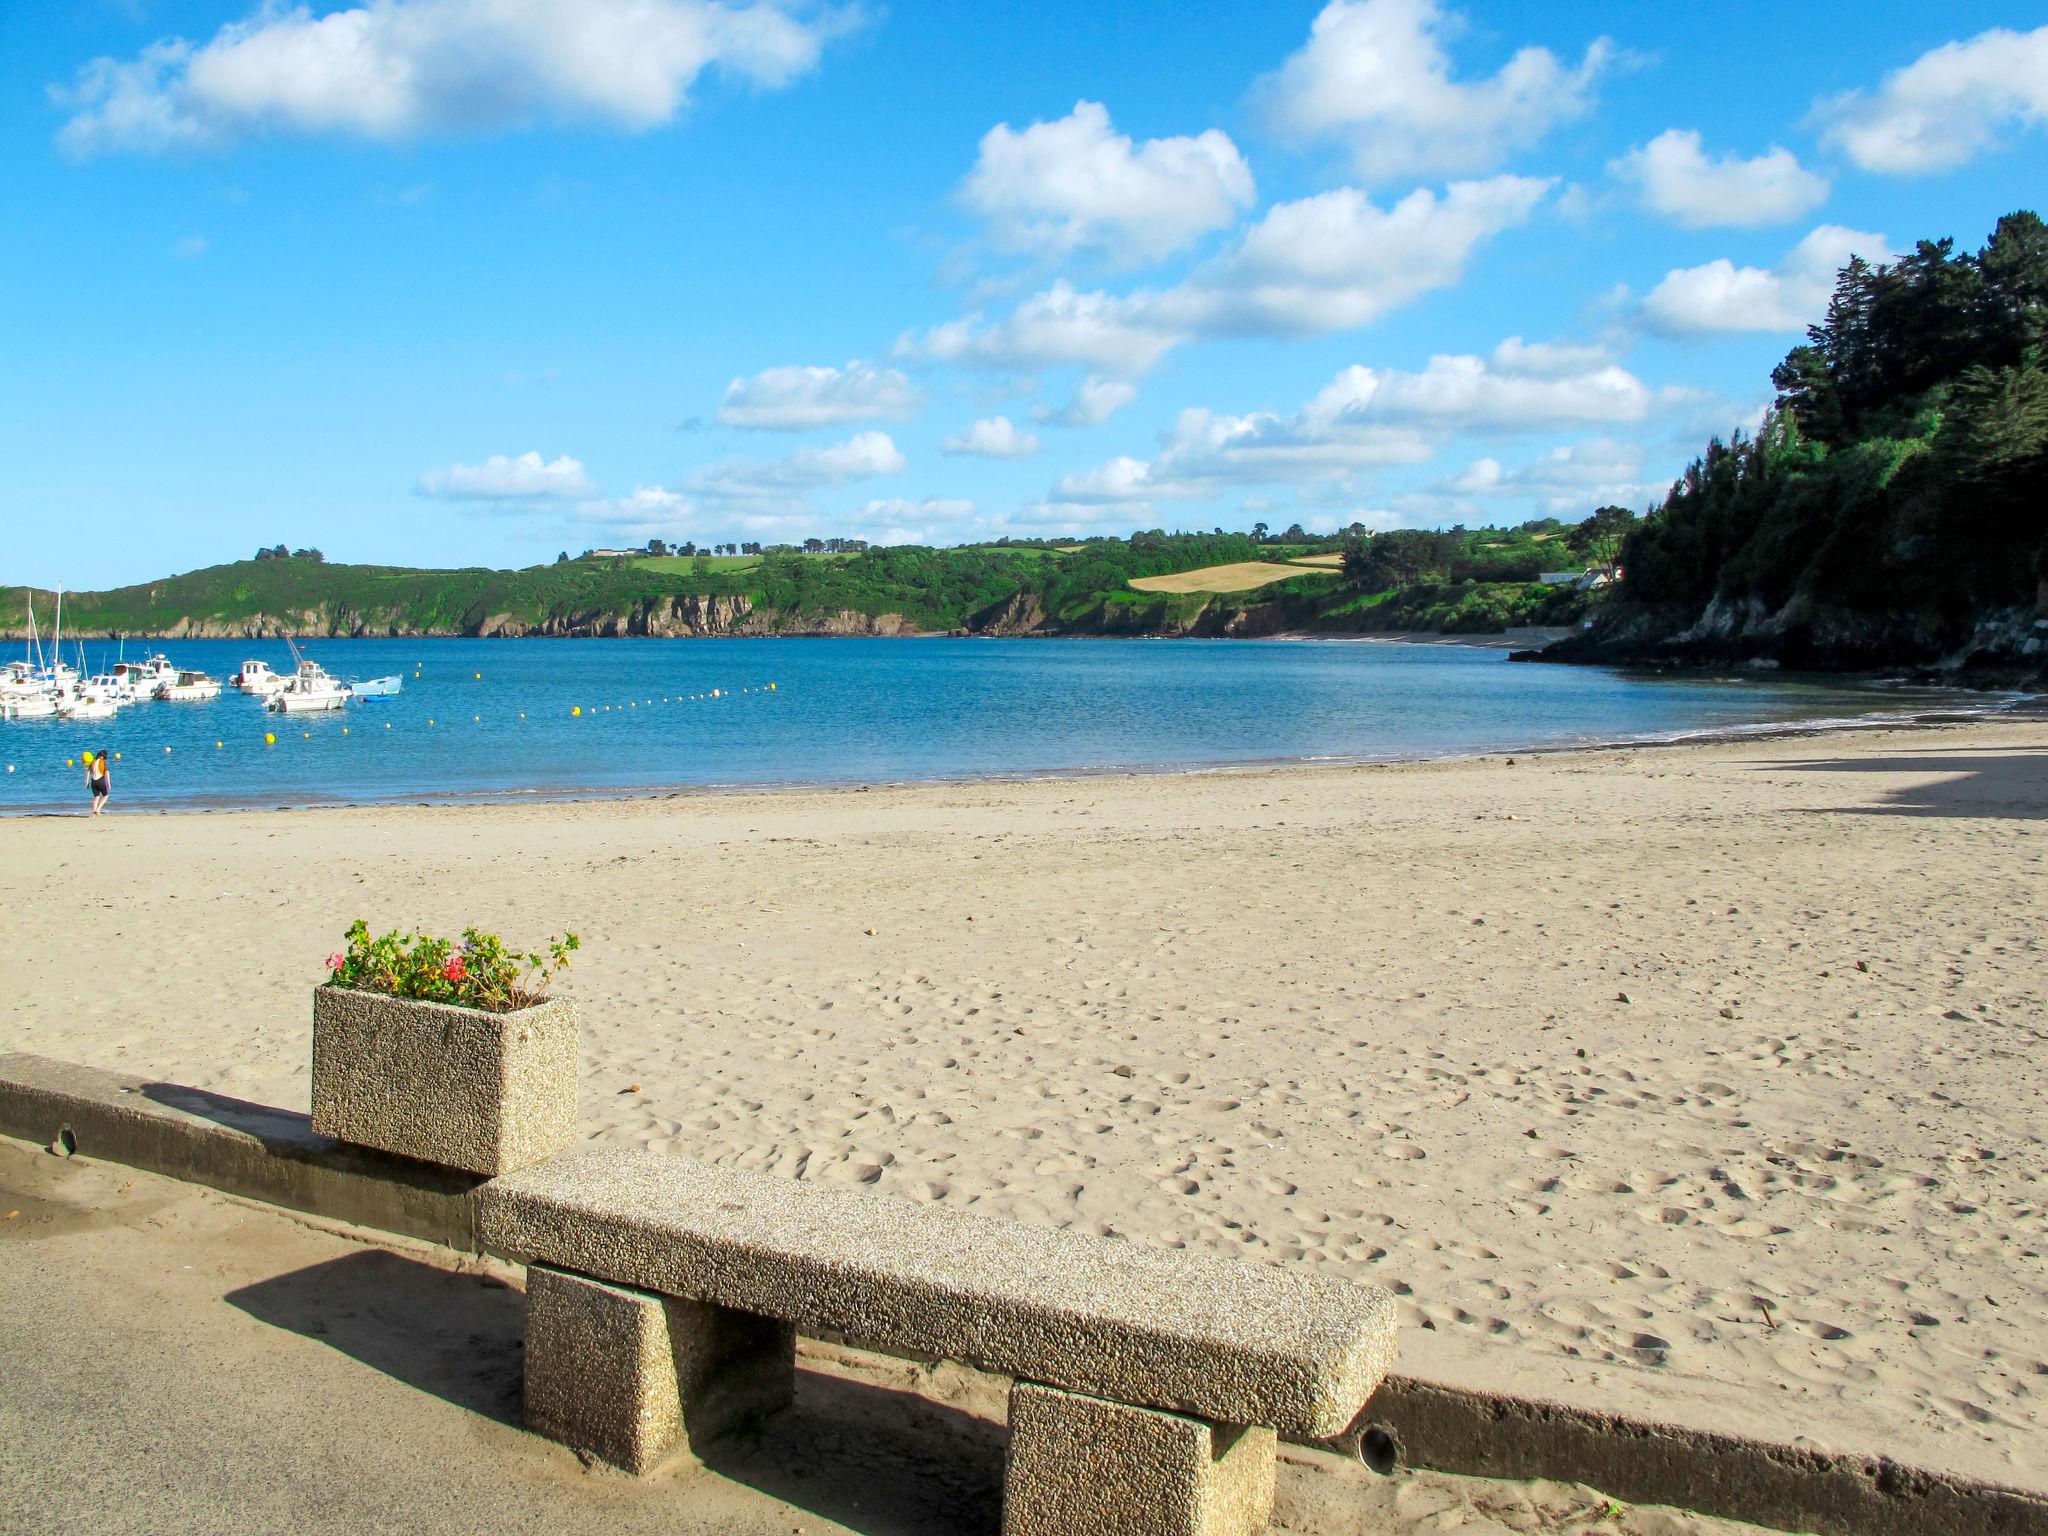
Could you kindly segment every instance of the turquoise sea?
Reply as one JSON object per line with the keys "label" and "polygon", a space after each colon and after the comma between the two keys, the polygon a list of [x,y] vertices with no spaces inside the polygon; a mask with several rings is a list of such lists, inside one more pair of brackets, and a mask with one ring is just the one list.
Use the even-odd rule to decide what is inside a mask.
{"label": "turquoise sea", "polygon": [[[210,704],[139,703],[108,722],[0,721],[0,811],[76,810],[84,804],[80,750],[114,751],[116,808],[239,807],[642,793],[702,787],[989,777],[1314,760],[1387,760],[1758,730],[1987,705],[1985,697],[1774,675],[1676,678],[1585,668],[1512,664],[1499,649],[1354,641],[884,640],[459,640],[314,642],[306,651],[339,678],[401,675],[404,693],[330,714],[284,718],[230,689]],[[288,671],[292,661],[282,642],[127,642],[129,660],[156,650],[224,680],[252,655]],[[106,671],[121,653],[115,645],[87,642],[89,670]]]}

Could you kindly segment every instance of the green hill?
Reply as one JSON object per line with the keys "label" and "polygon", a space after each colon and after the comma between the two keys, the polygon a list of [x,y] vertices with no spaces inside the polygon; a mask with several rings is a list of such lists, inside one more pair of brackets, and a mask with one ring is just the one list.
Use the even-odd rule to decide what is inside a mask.
{"label": "green hill", "polygon": [[[1476,633],[1511,625],[1572,623],[1585,599],[1569,587],[1540,585],[1536,574],[1554,564],[1577,570],[1592,556],[1592,535],[1546,519],[1520,528],[1319,538],[1149,532],[1058,547],[1041,543],[938,547],[900,546],[821,555],[780,548],[741,556],[606,555],[515,570],[430,570],[330,563],[313,554],[264,556],[110,591],[65,593],[65,633],[112,636],[310,636],[842,634],[1268,634],[1288,630],[1444,629]],[[1143,592],[1131,580],[1251,561],[1287,563],[1319,557],[1294,576],[1245,593]],[[26,592],[0,589],[0,633],[27,634]],[[36,591],[36,617],[47,630],[55,594]]]}

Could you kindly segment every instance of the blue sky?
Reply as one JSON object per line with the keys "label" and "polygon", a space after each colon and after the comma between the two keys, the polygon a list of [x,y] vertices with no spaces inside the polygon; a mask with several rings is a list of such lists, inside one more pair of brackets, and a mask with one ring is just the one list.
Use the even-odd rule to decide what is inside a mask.
{"label": "blue sky", "polygon": [[1224,526],[1435,526],[1648,505],[1708,436],[1753,420],[1840,260],[1946,234],[1974,248],[2001,212],[2038,204],[2048,156],[2048,30],[2023,6],[1979,3],[1666,6],[1371,0],[1299,5],[781,6],[689,0],[376,0],[364,6],[24,0],[0,9],[0,551],[0,579],[102,587],[238,557],[280,540],[351,561],[520,565],[598,544],[858,536],[891,541]]}

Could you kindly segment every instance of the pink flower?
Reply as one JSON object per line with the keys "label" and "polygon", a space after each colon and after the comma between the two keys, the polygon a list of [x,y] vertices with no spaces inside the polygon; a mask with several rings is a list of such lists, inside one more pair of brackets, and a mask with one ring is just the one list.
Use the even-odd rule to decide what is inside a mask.
{"label": "pink flower", "polygon": [[330,955],[327,959],[327,968],[331,971],[337,971],[342,968],[345,962],[345,955],[339,951]]}
{"label": "pink flower", "polygon": [[450,982],[459,982],[465,978],[466,970],[462,957],[458,955],[450,958],[441,971],[442,978]]}

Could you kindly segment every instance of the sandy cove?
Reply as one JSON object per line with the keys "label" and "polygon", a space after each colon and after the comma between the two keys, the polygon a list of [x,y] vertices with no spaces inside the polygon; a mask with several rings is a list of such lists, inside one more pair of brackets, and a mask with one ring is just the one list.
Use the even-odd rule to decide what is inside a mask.
{"label": "sandy cove", "polygon": [[2043,862],[2048,839],[2048,724],[2041,721],[1409,765],[677,797],[633,802],[24,819],[0,822],[0,1044],[303,1108],[313,983],[350,919],[453,930],[470,921],[527,941],[573,926],[585,942],[570,985],[586,1009],[582,1121],[589,1135],[746,1167],[1375,1280],[1403,1296],[1405,1370],[1893,1455],[2030,1486],[2048,1485],[2048,1200]]}

